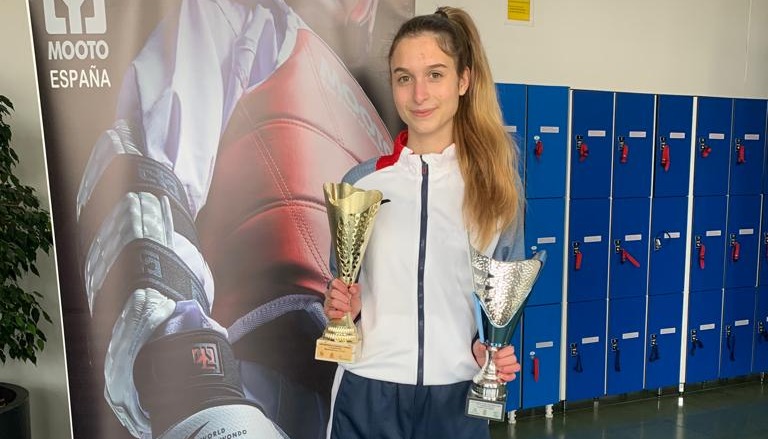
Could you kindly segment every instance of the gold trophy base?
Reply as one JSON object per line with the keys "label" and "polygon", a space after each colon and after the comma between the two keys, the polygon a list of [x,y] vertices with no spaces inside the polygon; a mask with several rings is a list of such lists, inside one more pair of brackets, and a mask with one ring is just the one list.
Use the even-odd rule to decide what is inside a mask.
{"label": "gold trophy base", "polygon": [[489,420],[500,421],[504,421],[506,401],[492,401],[470,395],[467,399],[467,401],[465,413],[469,416]]}
{"label": "gold trophy base", "polygon": [[316,341],[315,359],[317,360],[341,363],[353,363],[357,360],[360,349],[360,342],[353,343],[347,342],[338,342],[326,339],[327,338],[321,338]]}

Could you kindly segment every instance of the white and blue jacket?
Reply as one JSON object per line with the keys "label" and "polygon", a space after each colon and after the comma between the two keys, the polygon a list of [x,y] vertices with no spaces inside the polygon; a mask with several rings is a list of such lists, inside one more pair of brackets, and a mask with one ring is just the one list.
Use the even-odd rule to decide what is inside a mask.
{"label": "white and blue jacket", "polygon": [[[464,184],[457,160],[455,145],[448,146],[442,153],[418,155],[406,146],[407,133],[403,132],[395,140],[394,154],[362,163],[348,172],[343,181],[365,190],[378,189],[390,201],[379,209],[359,275],[362,305],[361,316],[358,324],[362,337],[362,350],[356,363],[343,365],[344,369],[367,378],[404,384],[431,385],[451,384],[471,379],[479,369],[470,348],[477,329],[475,321],[467,232],[462,215]],[[496,258],[510,260],[524,258],[522,221],[518,220],[507,230],[495,236],[485,253]]]}

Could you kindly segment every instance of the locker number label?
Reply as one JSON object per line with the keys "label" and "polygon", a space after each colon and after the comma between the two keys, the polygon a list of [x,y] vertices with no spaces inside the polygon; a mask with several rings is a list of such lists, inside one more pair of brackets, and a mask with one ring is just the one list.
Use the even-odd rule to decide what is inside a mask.
{"label": "locker number label", "polygon": [[629,133],[629,137],[632,138],[646,138],[647,136],[647,132],[645,131],[630,131]]}
{"label": "locker number label", "polygon": [[745,134],[744,136],[744,140],[753,141],[760,140],[760,134]]}
{"label": "locker number label", "polygon": [[588,130],[587,132],[587,136],[590,137],[605,137],[606,135],[606,131],[604,130]]}
{"label": "locker number label", "polygon": [[554,346],[554,342],[552,341],[545,341],[543,342],[537,342],[535,346],[538,349],[546,348],[550,348]]}
{"label": "locker number label", "polygon": [[542,126],[540,127],[540,131],[541,133],[552,134],[557,134],[560,132],[560,128],[557,126]]}
{"label": "locker number label", "polygon": [[629,235],[625,235],[624,240],[627,242],[637,241],[641,241],[643,237],[643,235],[641,234],[631,234]]}
{"label": "locker number label", "polygon": [[518,132],[517,127],[516,125],[508,125],[504,126],[505,131],[509,133],[516,133]]}
{"label": "locker number label", "polygon": [[672,328],[663,328],[660,330],[660,334],[663,335],[672,334],[676,333],[676,328],[674,327],[670,327]]}
{"label": "locker number label", "polygon": [[583,240],[586,243],[594,243],[601,242],[602,240],[602,236],[600,235],[592,235],[590,236],[585,236]]}
{"label": "locker number label", "polygon": [[752,228],[747,228],[745,229],[739,229],[739,235],[753,235],[754,233],[754,229]]}
{"label": "locker number label", "polygon": [[724,133],[710,133],[707,137],[711,140],[724,140],[725,138],[725,137]]}
{"label": "locker number label", "polygon": [[583,345],[597,343],[600,341],[600,337],[598,336],[594,336],[596,337],[590,337],[582,338],[582,343]]}
{"label": "locker number label", "polygon": [[722,231],[720,230],[710,230],[706,231],[706,236],[709,237],[717,237],[722,236]]}
{"label": "locker number label", "polygon": [[748,326],[750,321],[747,319],[743,320],[738,320],[734,322],[734,326]]}
{"label": "locker number label", "polygon": [[684,132],[670,132],[669,134],[669,138],[672,139],[685,139],[686,137],[686,133]]}
{"label": "locker number label", "polygon": [[628,332],[630,333],[626,333],[622,334],[622,338],[623,340],[634,339],[639,338],[639,332]]}
{"label": "locker number label", "polygon": [[711,324],[704,324],[700,325],[699,330],[702,331],[711,330],[715,329],[715,324],[713,323],[709,323]]}
{"label": "locker number label", "polygon": [[542,238],[537,238],[537,244],[552,244],[556,243],[556,237],[540,237]]}

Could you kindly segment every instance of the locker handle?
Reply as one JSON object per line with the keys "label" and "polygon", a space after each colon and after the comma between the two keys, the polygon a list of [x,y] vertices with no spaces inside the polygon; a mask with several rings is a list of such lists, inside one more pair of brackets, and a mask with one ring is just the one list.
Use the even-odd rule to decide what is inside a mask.
{"label": "locker handle", "polygon": [[656,334],[652,334],[651,337],[651,351],[649,357],[649,362],[654,362],[660,359],[660,357]]}
{"label": "locker handle", "polygon": [[735,336],[733,333],[731,325],[726,325],[726,346],[729,351],[729,358],[731,362],[735,362]]}
{"label": "locker handle", "polygon": [[579,162],[584,162],[589,155],[589,149],[587,145],[583,140],[583,136],[577,134],[576,139],[576,148],[578,152],[579,156]]}
{"label": "locker handle", "polygon": [[625,141],[625,139],[623,136],[619,136],[618,141],[619,141],[620,163],[624,164],[628,162],[629,147]]}
{"label": "locker handle", "polygon": [[768,331],[765,330],[765,326],[763,322],[759,320],[758,325],[758,334],[761,335],[764,340],[768,341]]}
{"label": "locker handle", "polygon": [[540,359],[534,355],[532,355],[533,365],[532,372],[535,383],[539,381],[540,373]]}
{"label": "locker handle", "polygon": [[764,254],[767,260],[768,260],[768,232],[764,233],[764,242],[765,252]]}
{"label": "locker handle", "polygon": [[743,164],[746,162],[746,158],[745,153],[746,155],[745,147],[743,144],[741,139],[738,138],[734,141],[736,142],[737,164]]}
{"label": "locker handle", "polygon": [[576,241],[572,243],[574,259],[574,270],[578,271],[581,269],[582,263],[583,254],[580,250],[580,243]]}
{"label": "locker handle", "polygon": [[660,163],[665,172],[669,170],[671,162],[670,151],[669,145],[667,144],[665,136],[660,138],[661,148],[661,158]]}
{"label": "locker handle", "polygon": [[614,368],[616,372],[621,372],[620,351],[618,344],[618,339],[614,338],[612,339],[611,340],[611,349],[614,353],[615,351],[614,362]]}
{"label": "locker handle", "polygon": [[693,357],[697,348],[703,348],[703,344],[701,340],[699,339],[697,335],[697,330],[693,329],[689,332],[691,332],[691,344],[692,344],[690,353]]}
{"label": "locker handle", "polygon": [[706,247],[701,241],[701,237],[697,235],[696,240],[696,246],[698,249],[698,257],[699,267],[701,270],[705,269],[705,263]]}
{"label": "locker handle", "polygon": [[535,145],[534,150],[534,154],[537,160],[540,160],[543,153],[544,146],[540,136],[536,135],[534,137]]}
{"label": "locker handle", "polygon": [[707,158],[710,154],[712,150],[712,148],[706,144],[705,139],[704,137],[700,137],[699,140],[700,149],[701,157],[703,158]]}
{"label": "locker handle", "polygon": [[583,373],[583,367],[580,353],[578,349],[578,343],[570,343],[570,355],[575,358],[575,364],[573,370],[578,373]]}
{"label": "locker handle", "polygon": [[731,248],[732,246],[731,257],[733,262],[738,262],[740,258],[740,244],[738,240],[736,240],[736,235],[732,233],[731,238]]}

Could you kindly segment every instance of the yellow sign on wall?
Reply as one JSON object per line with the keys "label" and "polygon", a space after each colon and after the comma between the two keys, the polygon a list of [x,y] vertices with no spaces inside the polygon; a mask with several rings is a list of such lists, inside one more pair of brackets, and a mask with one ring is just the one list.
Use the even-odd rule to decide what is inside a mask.
{"label": "yellow sign on wall", "polygon": [[508,0],[507,13],[507,19],[511,21],[530,22],[531,20],[531,0]]}

